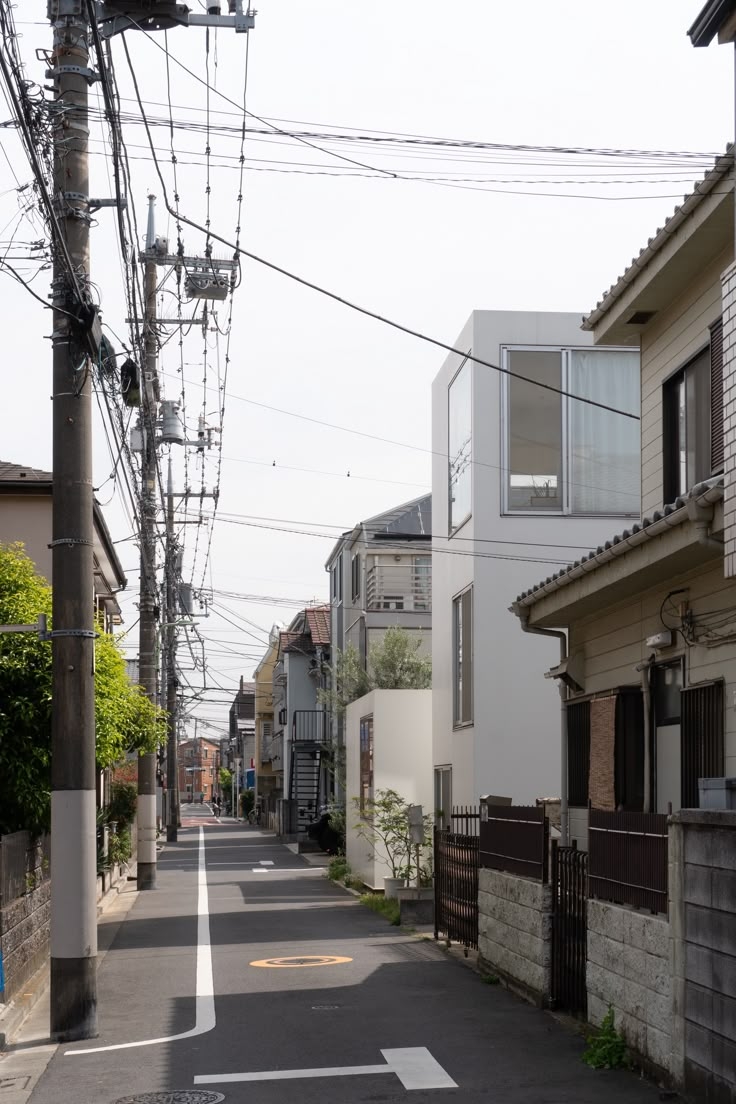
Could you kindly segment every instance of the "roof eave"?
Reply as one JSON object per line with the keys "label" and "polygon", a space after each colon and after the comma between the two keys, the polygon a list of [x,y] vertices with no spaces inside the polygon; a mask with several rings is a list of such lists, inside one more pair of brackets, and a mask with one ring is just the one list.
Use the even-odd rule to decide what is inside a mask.
{"label": "roof eave", "polygon": [[718,33],[724,22],[736,9],[736,3],[732,0],[710,0],[700,12],[687,33],[694,47],[707,47]]}

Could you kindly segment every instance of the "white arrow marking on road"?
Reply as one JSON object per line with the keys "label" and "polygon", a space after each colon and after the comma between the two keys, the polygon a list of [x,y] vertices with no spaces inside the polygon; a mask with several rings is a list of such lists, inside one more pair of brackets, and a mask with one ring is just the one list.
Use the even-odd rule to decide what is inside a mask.
{"label": "white arrow marking on road", "polygon": [[368,1075],[395,1073],[406,1090],[423,1090],[453,1088],[459,1087],[434,1058],[426,1047],[380,1050],[386,1064],[289,1070],[263,1071],[213,1075],[199,1075],[194,1078],[194,1085],[276,1080]]}

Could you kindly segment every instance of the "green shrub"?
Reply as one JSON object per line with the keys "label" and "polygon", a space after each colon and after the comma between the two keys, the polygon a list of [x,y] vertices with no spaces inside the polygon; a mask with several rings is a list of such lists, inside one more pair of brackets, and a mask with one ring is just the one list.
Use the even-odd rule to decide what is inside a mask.
{"label": "green shrub", "polygon": [[351,869],[349,863],[344,855],[336,855],[330,859],[327,868],[327,875],[329,879],[338,882],[345,882],[347,878],[351,875]]}
{"label": "green shrub", "polygon": [[106,819],[108,823],[114,822],[118,824],[119,829],[125,828],[132,824],[136,816],[137,810],[137,787],[134,783],[122,782],[114,782],[111,787],[110,802],[106,810]]}
{"label": "green shrub", "polygon": [[109,866],[126,864],[130,860],[132,852],[131,838],[130,833],[127,829],[114,833],[110,833],[108,845],[108,853],[107,860]]}
{"label": "green shrub", "polygon": [[384,916],[392,925],[398,926],[400,922],[400,911],[399,900],[392,898],[387,898],[380,894],[366,893],[359,898],[360,903],[377,913]]}
{"label": "green shrub", "polygon": [[625,1039],[615,1028],[613,1007],[609,1005],[608,1011],[601,1024],[599,1029],[587,1037],[588,1046],[583,1055],[583,1061],[593,1069],[614,1069],[619,1068],[627,1064],[627,1051]]}

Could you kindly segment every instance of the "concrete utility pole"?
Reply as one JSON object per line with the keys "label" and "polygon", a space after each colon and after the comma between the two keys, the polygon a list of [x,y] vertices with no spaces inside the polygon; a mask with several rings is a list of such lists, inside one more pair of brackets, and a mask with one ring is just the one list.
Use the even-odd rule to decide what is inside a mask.
{"label": "concrete utility pole", "polygon": [[53,471],[52,568],[53,595],[52,670],[51,862],[53,873],[51,895],[50,1031],[54,1040],[65,1041],[94,1037],[97,1032],[96,788],[95,767],[93,560],[93,493],[91,440],[91,372],[86,335],[76,319],[88,301],[89,259],[88,85],[89,71],[88,25],[81,0],[52,0],[48,8],[54,34],[49,76],[53,79],[54,206],[66,251],[56,241],[53,269]]}
{"label": "concrete utility pole", "polygon": [[[156,307],[157,268],[153,253],[155,245],[155,196],[149,195],[149,204],[144,273],[145,317],[144,323],[145,365],[141,389],[143,445],[141,461],[140,552],[140,574],[139,681],[146,695],[155,705],[157,694],[157,622],[158,618],[155,555],[156,489],[156,418],[158,397]],[[138,830],[137,885],[138,890],[156,889],[156,773],[157,757],[154,751],[138,758]]]}
{"label": "concrete utility pole", "polygon": [[168,726],[167,733],[167,842],[177,842],[179,818],[179,791],[178,776],[177,729],[176,630],[175,624],[177,609],[176,549],[174,529],[174,496],[171,458],[169,459],[167,484],[166,553],[166,650]]}

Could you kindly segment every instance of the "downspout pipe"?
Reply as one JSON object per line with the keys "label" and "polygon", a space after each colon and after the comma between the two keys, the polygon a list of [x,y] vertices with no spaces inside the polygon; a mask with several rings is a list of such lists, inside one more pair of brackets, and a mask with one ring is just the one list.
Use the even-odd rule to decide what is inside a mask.
{"label": "downspout pipe", "polygon": [[699,543],[705,547],[713,548],[723,553],[724,549],[724,541],[712,535],[710,529],[714,515],[714,506],[705,504],[696,499],[688,499],[687,508],[688,517],[692,521]]}
{"label": "downspout pipe", "polygon": [[643,757],[644,791],[643,798],[643,812],[648,814],[651,810],[651,692],[650,676],[655,657],[651,655],[648,660],[636,666],[636,671],[640,674],[641,680],[643,700],[643,738],[644,742]]}
{"label": "downspout pipe", "polygon": [[[569,846],[569,814],[568,791],[568,748],[567,711],[566,707],[567,693],[566,687],[562,680],[558,678],[558,687],[561,705],[560,726],[561,761],[560,810],[560,841],[562,846]],[[519,617],[522,630],[527,633],[558,639],[560,647],[560,662],[564,663],[567,658],[567,635],[565,631],[548,629],[530,625],[528,618],[528,611],[521,609],[513,609]]]}

